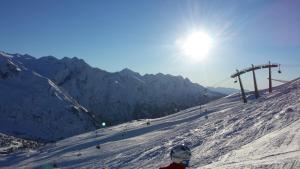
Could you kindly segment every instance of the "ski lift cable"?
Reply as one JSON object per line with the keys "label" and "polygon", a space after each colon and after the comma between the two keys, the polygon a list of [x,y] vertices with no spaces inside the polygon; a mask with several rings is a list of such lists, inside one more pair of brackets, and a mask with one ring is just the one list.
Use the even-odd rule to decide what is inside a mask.
{"label": "ski lift cable", "polygon": [[290,68],[300,68],[300,64],[278,64],[278,73],[281,74],[282,72],[281,68],[284,67],[285,69]]}
{"label": "ski lift cable", "polygon": [[281,67],[300,67],[300,64],[280,64]]}

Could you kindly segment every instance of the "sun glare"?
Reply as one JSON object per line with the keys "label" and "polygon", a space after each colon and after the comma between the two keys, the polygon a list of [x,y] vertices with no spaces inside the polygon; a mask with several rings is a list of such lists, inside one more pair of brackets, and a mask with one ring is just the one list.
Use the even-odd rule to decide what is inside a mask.
{"label": "sun glare", "polygon": [[182,40],[181,39],[180,45],[179,43],[182,52],[186,57],[193,61],[200,61],[204,60],[207,56],[212,46],[212,39],[207,33],[198,31],[200,32],[194,32],[190,34]]}

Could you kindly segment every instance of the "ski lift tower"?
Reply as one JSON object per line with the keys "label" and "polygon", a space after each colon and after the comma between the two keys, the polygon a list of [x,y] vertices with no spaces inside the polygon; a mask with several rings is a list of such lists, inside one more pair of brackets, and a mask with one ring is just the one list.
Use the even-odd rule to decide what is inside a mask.
{"label": "ski lift tower", "polygon": [[[246,103],[247,103],[247,101],[245,93],[242,82],[240,75],[246,72],[241,71],[241,73],[237,68],[236,72],[237,71],[235,74],[231,75],[232,78],[236,78],[237,76],[240,85],[242,96],[243,102]],[[237,81],[238,80],[235,80],[235,84]]]}
{"label": "ski lift tower", "polygon": [[279,67],[278,73],[281,73],[280,66],[279,64],[271,64],[271,63],[269,60],[269,64],[263,65],[260,67],[264,68],[268,68],[269,70],[269,93],[272,93],[272,73],[271,68],[275,67]]}
{"label": "ski lift tower", "polygon": [[[280,64],[271,64],[270,60],[268,64],[255,66],[252,63],[252,67],[247,68],[240,71],[238,70],[236,70],[237,72],[231,75],[231,78],[238,78],[239,83],[240,85],[242,96],[243,102],[246,103],[247,103],[247,101],[246,97],[242,83],[241,78],[240,76],[245,73],[252,71],[254,84],[255,96],[257,99],[259,96],[259,95],[256,78],[255,74],[255,70],[266,68],[270,69],[269,70],[269,93],[273,92],[272,91],[272,75],[271,68],[278,67],[279,67],[278,73],[282,73],[280,69]],[[237,80],[233,81],[236,83],[237,83]]]}
{"label": "ski lift tower", "polygon": [[[238,78],[239,81],[242,94],[242,98],[244,103],[247,103],[247,101],[246,97],[242,83],[240,76],[245,73],[252,71],[254,84],[255,96],[257,99],[259,96],[259,94],[257,84],[255,72],[255,70],[263,68],[260,66],[254,66],[252,63],[252,67],[247,68],[240,71],[238,70],[237,69],[237,73],[231,75],[231,78]],[[237,81],[238,80],[235,80],[235,84]]]}

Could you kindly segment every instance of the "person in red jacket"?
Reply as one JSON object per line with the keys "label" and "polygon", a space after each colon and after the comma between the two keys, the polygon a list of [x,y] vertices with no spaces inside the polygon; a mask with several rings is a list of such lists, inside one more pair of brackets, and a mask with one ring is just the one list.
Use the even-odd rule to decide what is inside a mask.
{"label": "person in red jacket", "polygon": [[191,156],[191,151],[187,146],[183,145],[180,145],[173,147],[170,153],[170,155],[172,162],[169,166],[165,167],[161,167],[160,169],[186,169],[184,168],[188,167]]}

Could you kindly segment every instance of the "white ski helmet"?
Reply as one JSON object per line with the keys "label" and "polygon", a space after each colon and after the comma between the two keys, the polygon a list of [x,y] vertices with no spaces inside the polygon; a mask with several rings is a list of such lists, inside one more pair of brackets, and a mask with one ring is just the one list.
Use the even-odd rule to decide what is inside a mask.
{"label": "white ski helmet", "polygon": [[183,145],[178,145],[172,148],[170,153],[171,159],[173,162],[177,163],[181,163],[185,165],[186,166],[188,166],[190,158],[191,158],[191,151],[187,146]]}

